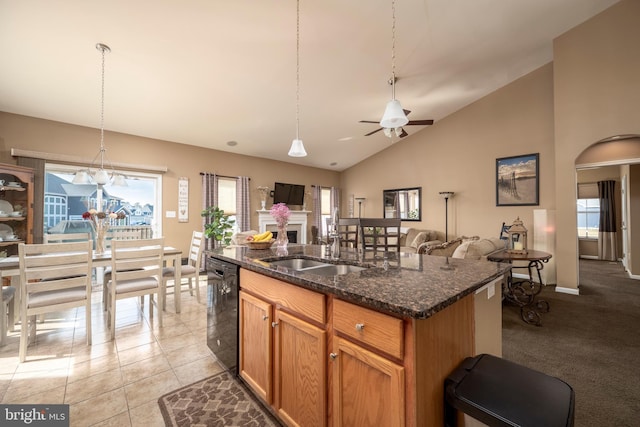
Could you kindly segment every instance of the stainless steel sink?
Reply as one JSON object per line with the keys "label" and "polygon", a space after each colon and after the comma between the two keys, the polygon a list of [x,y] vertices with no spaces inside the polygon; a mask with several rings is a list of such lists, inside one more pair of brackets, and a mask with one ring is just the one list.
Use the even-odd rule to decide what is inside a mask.
{"label": "stainless steel sink", "polygon": [[312,268],[307,269],[300,271],[303,273],[310,274],[314,274],[324,276],[329,276],[342,275],[354,272],[358,272],[363,270],[366,268],[352,265],[344,264],[326,264],[328,265]]}
{"label": "stainless steel sink", "polygon": [[270,262],[271,265],[274,266],[284,267],[295,270],[301,270],[312,267],[316,267],[330,265],[330,264],[319,261],[301,258],[297,258],[293,259],[287,259]]}
{"label": "stainless steel sink", "polygon": [[349,264],[339,264],[327,263],[320,261],[302,258],[296,258],[294,259],[289,259],[273,261],[269,263],[272,267],[283,267],[292,270],[301,274],[312,274],[324,276],[344,275],[349,273],[362,271],[366,268]]}

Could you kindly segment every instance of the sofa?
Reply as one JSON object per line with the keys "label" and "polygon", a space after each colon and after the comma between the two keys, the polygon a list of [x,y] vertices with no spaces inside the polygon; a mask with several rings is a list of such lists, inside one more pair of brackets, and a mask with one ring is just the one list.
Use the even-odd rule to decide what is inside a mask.
{"label": "sofa", "polygon": [[436,245],[427,246],[420,248],[419,253],[430,255],[467,259],[485,259],[492,253],[497,252],[506,248],[506,241],[497,237],[481,238],[477,236],[471,237],[463,237],[465,236],[453,240]]}
{"label": "sofa", "polygon": [[437,232],[433,230],[429,230],[413,228],[409,228],[405,229],[401,229],[400,238],[400,248],[401,252],[417,253],[421,247],[424,251],[428,247],[438,245],[443,243],[438,237]]}

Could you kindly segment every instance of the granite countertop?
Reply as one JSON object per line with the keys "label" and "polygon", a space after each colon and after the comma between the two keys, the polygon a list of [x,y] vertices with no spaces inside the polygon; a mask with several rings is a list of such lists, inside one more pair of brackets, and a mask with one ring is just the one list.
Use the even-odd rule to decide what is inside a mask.
{"label": "granite countertop", "polygon": [[[361,255],[357,251],[342,249],[340,259],[336,261],[329,258],[325,245],[308,245],[290,244],[285,253],[278,253],[275,247],[265,250],[251,250],[245,246],[228,247],[207,251],[206,255],[224,261],[230,262],[250,270],[313,290],[327,294],[333,294],[341,299],[398,316],[419,319],[427,318],[508,272],[512,268],[509,264],[492,262],[484,260],[470,260],[406,253],[402,253],[399,260],[391,260],[386,270],[383,260],[361,260]],[[371,267],[364,270],[341,275],[323,276],[299,272],[280,266],[274,266],[269,263],[277,260],[302,257],[333,263],[343,263]]]}

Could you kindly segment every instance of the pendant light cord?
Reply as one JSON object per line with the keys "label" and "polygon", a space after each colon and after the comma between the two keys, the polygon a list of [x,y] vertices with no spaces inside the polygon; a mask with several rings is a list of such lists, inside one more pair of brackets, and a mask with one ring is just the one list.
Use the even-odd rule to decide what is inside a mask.
{"label": "pendant light cord", "polygon": [[297,0],[297,21],[296,44],[296,139],[300,140],[299,139],[299,98],[300,76],[299,53],[300,37],[300,9],[299,0]]}
{"label": "pendant light cord", "polygon": [[392,0],[392,53],[391,57],[392,67],[392,75],[391,79],[392,91],[392,99],[396,100],[395,99],[395,79],[396,81],[395,74],[395,25],[395,0]]}
{"label": "pendant light cord", "polygon": [[102,56],[101,85],[101,102],[100,125],[100,165],[101,169],[104,169],[104,158],[106,150],[104,146],[104,103],[105,81],[105,54],[110,51],[110,48],[103,44],[99,43],[95,46],[101,51]]}

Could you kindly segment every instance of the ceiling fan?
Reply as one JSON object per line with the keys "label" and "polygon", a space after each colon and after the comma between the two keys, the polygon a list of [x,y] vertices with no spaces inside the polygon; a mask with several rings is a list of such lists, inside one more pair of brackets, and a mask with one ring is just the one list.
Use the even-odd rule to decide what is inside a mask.
{"label": "ceiling fan", "polygon": [[[381,127],[364,135],[369,136],[383,130],[386,136],[391,137],[394,131],[397,137],[403,138],[407,136],[408,134],[403,127],[393,128],[385,128]],[[414,125],[418,125],[422,126],[431,125],[435,122],[430,119],[425,120],[411,120],[403,126]],[[379,124],[379,121],[367,121],[363,120],[359,123],[372,123]],[[409,110],[403,109],[405,115],[409,115],[412,112]]]}

